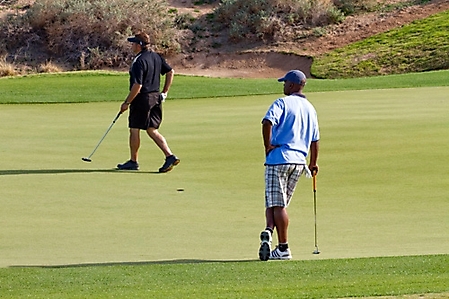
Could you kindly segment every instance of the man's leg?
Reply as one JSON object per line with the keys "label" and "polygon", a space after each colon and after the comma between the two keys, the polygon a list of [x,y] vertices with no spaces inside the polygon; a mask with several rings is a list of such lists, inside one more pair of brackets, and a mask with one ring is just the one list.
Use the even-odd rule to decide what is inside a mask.
{"label": "man's leg", "polygon": [[137,162],[138,158],[138,152],[140,145],[140,129],[133,128],[129,128],[129,142],[130,156],[130,160],[127,161],[121,164],[117,164],[117,169],[122,170],[138,170],[139,166]]}
{"label": "man's leg", "polygon": [[147,129],[147,133],[149,136],[156,144],[162,151],[166,157],[173,155],[166,141],[165,137],[161,134],[159,132],[157,129],[151,127]]}
{"label": "man's leg", "polygon": [[274,222],[275,224],[278,237],[278,244],[287,244],[288,242],[288,231],[289,219],[286,208],[282,207],[274,207],[274,213],[273,211],[274,217]]}
{"label": "man's leg", "polygon": [[273,209],[274,221],[277,233],[278,241],[278,246],[274,250],[270,252],[268,259],[273,260],[288,260],[292,258],[288,244],[288,232],[289,218],[285,207],[275,206]]}
{"label": "man's leg", "polygon": [[266,227],[267,229],[271,229],[271,231],[274,231],[275,226],[274,209],[273,207],[269,208],[266,208],[265,214],[266,218]]}
{"label": "man's leg", "polygon": [[151,127],[147,129],[147,132],[150,137],[162,151],[164,154],[166,158],[164,164],[159,168],[159,172],[162,173],[168,172],[168,171],[172,170],[172,168],[180,163],[180,159],[173,154],[170,149],[163,135],[159,133],[157,129]]}
{"label": "man's leg", "polygon": [[[276,207],[266,208],[266,229],[261,232],[261,245],[259,251],[259,258],[263,261],[270,259],[290,259],[291,257],[290,253],[288,250],[288,230],[289,220],[287,212],[285,207],[275,206]],[[271,236],[273,232],[274,228],[276,228],[278,239],[278,247],[274,251],[270,253],[271,249]],[[278,253],[279,249],[282,253]]]}
{"label": "man's leg", "polygon": [[289,203],[299,176],[291,175],[299,170],[294,165],[277,165],[273,167],[266,167],[266,198],[270,200],[265,204],[272,207],[266,210],[267,230],[272,227],[276,228],[278,240],[278,247],[270,253],[269,259],[291,259],[291,254],[288,245],[288,235],[289,217],[286,209]]}
{"label": "man's leg", "polygon": [[130,152],[130,160],[136,162],[137,162],[138,158],[138,151],[140,147],[140,129],[132,128],[130,128],[129,144]]}
{"label": "man's leg", "polygon": [[272,232],[275,227],[277,232],[278,238],[278,244],[284,244],[288,243],[288,231],[289,219],[288,214],[286,208],[282,207],[273,207],[266,209],[266,229]]}

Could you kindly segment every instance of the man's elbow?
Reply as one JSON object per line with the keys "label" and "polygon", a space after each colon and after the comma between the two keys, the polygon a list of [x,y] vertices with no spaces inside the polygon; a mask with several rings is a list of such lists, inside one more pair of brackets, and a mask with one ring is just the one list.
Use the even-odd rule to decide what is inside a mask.
{"label": "man's elbow", "polygon": [[271,121],[267,119],[263,119],[262,122],[263,125],[266,126],[270,126],[271,127],[272,126],[272,122]]}

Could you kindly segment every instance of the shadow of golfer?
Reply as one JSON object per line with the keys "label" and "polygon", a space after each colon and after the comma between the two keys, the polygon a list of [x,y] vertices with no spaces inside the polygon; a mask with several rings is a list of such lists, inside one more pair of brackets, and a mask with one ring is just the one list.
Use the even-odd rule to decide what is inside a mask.
{"label": "shadow of golfer", "polygon": [[12,265],[8,268],[66,268],[89,267],[94,267],[117,266],[134,266],[139,265],[178,264],[191,264],[214,263],[240,263],[257,262],[261,261],[257,259],[245,260],[212,260],[190,259],[178,259],[174,260],[170,260],[150,261],[128,262],[117,262],[95,263],[72,264],[60,265]]}
{"label": "shadow of golfer", "polygon": [[0,176],[11,175],[21,175],[44,174],[60,174],[81,173],[119,173],[142,174],[159,174],[159,172],[153,171],[126,171],[114,169],[17,169],[15,170],[0,170]]}

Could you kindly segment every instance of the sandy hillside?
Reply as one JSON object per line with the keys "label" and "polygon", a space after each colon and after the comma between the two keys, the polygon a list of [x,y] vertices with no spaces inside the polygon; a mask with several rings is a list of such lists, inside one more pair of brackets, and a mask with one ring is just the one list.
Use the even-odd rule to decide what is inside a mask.
{"label": "sandy hillside", "polygon": [[[250,48],[246,44],[236,45],[230,45],[225,42],[222,47],[215,49],[206,46],[208,42],[204,42],[205,46],[196,53],[183,53],[168,59],[171,64],[175,69],[177,73],[221,77],[247,77],[260,78],[279,77],[292,68],[300,69],[310,76],[310,68],[312,64],[311,56],[317,55],[345,45],[394,28],[431,15],[449,9],[449,0],[434,0],[422,5],[415,5],[399,10],[387,13],[374,12],[355,17],[349,17],[341,24],[332,27],[325,37],[304,39],[301,43],[287,43],[274,46],[257,46]],[[180,12],[190,13],[195,16],[211,12],[213,8],[211,4],[195,5],[195,1],[189,0],[168,0],[169,5],[175,8]]]}

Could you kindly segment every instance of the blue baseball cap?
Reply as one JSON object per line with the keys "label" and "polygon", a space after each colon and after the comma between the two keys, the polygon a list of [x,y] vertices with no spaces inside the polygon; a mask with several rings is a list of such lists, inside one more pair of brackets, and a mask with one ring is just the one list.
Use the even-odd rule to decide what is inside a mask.
{"label": "blue baseball cap", "polygon": [[296,84],[300,84],[305,83],[306,79],[306,75],[301,71],[297,70],[292,70],[288,72],[287,72],[284,77],[278,79],[278,82],[283,82],[288,81],[292,82]]}

